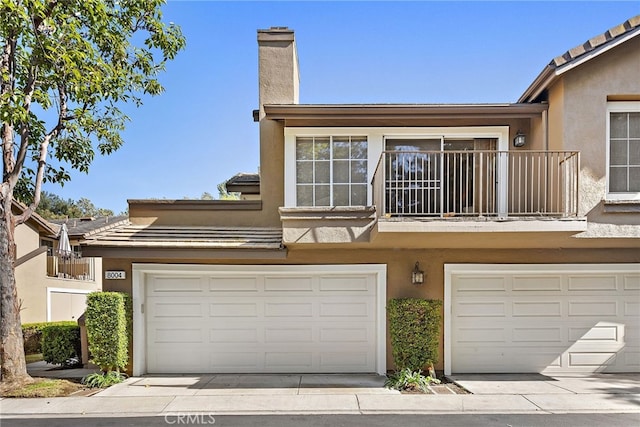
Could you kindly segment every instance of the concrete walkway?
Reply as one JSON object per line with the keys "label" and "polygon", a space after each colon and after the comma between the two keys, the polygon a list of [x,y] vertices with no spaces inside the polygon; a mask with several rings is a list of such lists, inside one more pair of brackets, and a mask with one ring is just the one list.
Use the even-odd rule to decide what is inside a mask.
{"label": "concrete walkway", "polygon": [[538,413],[575,413],[612,412],[637,413],[640,422],[640,374],[615,375],[611,374],[585,377],[556,377],[521,375],[471,375],[457,376],[454,380],[475,394],[439,395],[403,394],[383,388],[384,377],[373,375],[194,375],[150,376],[130,378],[123,383],[109,388],[90,397],[72,397],[41,399],[0,399],[0,413],[2,418],[49,416],[160,416],[187,414],[230,415],[321,414],[383,414]]}

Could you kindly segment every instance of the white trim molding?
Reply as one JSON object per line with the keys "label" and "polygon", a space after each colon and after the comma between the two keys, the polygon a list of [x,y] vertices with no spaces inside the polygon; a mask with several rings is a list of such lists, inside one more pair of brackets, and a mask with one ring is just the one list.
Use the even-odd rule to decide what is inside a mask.
{"label": "white trim molding", "polygon": [[635,113],[640,112],[640,101],[607,101],[606,118],[606,181],[606,195],[605,200],[610,201],[640,201],[640,192],[624,192],[610,193],[610,156],[611,152],[610,141],[610,121],[611,113]]}
{"label": "white trim molding", "polygon": [[[284,169],[285,190],[284,207],[296,207],[296,137],[325,136],[366,136],[368,143],[368,183],[373,178],[380,158],[384,150],[385,138],[496,138],[498,151],[509,151],[509,126],[469,126],[467,127],[319,127],[289,127],[284,129]],[[508,165],[506,159],[498,167],[499,194],[503,196],[499,198],[498,210],[506,215],[507,203],[506,197],[508,189],[508,181],[502,178],[508,175],[507,171]],[[369,185],[368,192],[368,204],[372,203],[372,193]]]}

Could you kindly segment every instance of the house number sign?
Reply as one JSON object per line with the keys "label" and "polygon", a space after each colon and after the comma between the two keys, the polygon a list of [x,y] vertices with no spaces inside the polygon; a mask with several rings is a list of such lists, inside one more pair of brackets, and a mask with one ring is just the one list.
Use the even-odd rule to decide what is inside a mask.
{"label": "house number sign", "polygon": [[115,280],[119,280],[126,279],[126,276],[125,271],[105,271],[105,279]]}

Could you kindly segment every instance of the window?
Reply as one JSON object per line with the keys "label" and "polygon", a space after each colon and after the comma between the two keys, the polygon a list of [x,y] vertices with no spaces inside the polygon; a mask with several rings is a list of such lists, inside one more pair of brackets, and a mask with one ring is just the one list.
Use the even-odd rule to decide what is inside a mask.
{"label": "window", "polygon": [[368,181],[367,166],[367,136],[323,136],[319,137],[296,137],[296,197],[298,206],[363,206],[367,204],[367,185]]}
{"label": "window", "polygon": [[608,107],[608,180],[608,197],[614,199],[635,199],[640,198],[640,103],[634,102],[621,102],[617,103],[610,103]]}

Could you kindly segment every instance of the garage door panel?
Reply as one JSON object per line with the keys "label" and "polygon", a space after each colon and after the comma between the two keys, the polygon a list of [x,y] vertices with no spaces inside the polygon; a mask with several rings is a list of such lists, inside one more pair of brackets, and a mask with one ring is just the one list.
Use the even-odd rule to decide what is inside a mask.
{"label": "garage door panel", "polygon": [[623,306],[623,315],[625,316],[636,317],[640,316],[640,302],[636,301],[632,301],[630,302],[625,302]]}
{"label": "garage door panel", "polygon": [[175,295],[192,295],[195,293],[203,293],[205,290],[205,284],[201,277],[185,276],[170,276],[168,277],[155,277],[150,280],[148,289],[149,295],[162,295],[168,293]]}
{"label": "garage door panel", "polygon": [[618,312],[618,303],[615,301],[568,301],[568,316],[586,316],[591,317],[595,316],[616,317]]}
{"label": "garage door panel", "polygon": [[516,293],[541,292],[551,292],[553,295],[562,290],[563,278],[559,275],[514,275],[512,279],[512,285],[511,289]]}
{"label": "garage door panel", "polygon": [[513,317],[560,317],[562,314],[562,306],[560,302],[552,301],[513,301],[511,304],[511,312]]}
{"label": "garage door panel", "polygon": [[556,345],[564,341],[562,328],[558,327],[514,327],[512,331],[512,342],[514,343],[538,345],[543,344],[549,344]]}
{"label": "garage door panel", "polygon": [[219,329],[210,329],[209,334],[209,343],[219,344],[224,343],[254,343],[258,342],[258,336],[259,330],[255,328],[221,328]]}
{"label": "garage door panel", "polygon": [[[176,276],[164,281],[152,276],[146,283],[162,283],[161,287],[154,287],[146,296],[147,368],[148,373],[177,372],[202,373],[213,372],[376,372],[377,323],[376,318],[376,275],[319,274],[313,275],[291,274],[283,270],[282,277],[275,273],[238,276],[202,274],[199,280],[191,280],[191,284],[198,282],[203,292],[191,295],[173,290],[183,278]],[[200,355],[181,358],[183,353]]]}
{"label": "garage door panel", "polygon": [[507,304],[503,301],[490,300],[484,301],[479,299],[475,302],[458,302],[454,304],[454,315],[458,317],[502,317],[506,316]]}
{"label": "garage door panel", "polygon": [[623,288],[625,291],[629,291],[640,290],[640,275],[624,275],[622,280],[623,282]]}
{"label": "garage door panel", "polygon": [[319,291],[333,293],[337,292],[341,293],[352,292],[356,292],[359,294],[365,294],[372,295],[373,290],[369,285],[369,279],[366,277],[346,277],[319,277]]}
{"label": "garage door panel", "polygon": [[[511,272],[505,270],[499,279],[496,274],[502,267],[487,266],[486,280],[479,280],[484,274],[476,271],[468,273],[453,273],[451,277],[451,372],[631,372],[640,370],[640,363],[637,359],[640,348],[640,274],[614,270],[614,266],[590,266],[589,271],[568,271],[556,274],[528,272],[524,275],[513,266]],[[506,284],[505,291],[486,291],[494,281],[496,290]],[[473,291],[475,280],[482,291]],[[593,272],[599,268],[612,270],[607,272]],[[549,269],[562,270],[556,265]],[[535,266],[543,271],[545,266]],[[628,268],[639,270],[637,266]]]}
{"label": "garage door panel", "polygon": [[591,343],[598,342],[613,342],[618,343],[624,333],[624,325],[608,324],[602,324],[600,323],[590,327],[589,326],[583,327],[575,327],[569,326],[568,330],[569,336],[569,342],[574,342],[587,341]]}
{"label": "garage door panel", "polygon": [[265,293],[274,292],[313,292],[313,278],[309,276],[301,277],[270,277],[268,276],[264,278],[264,289]]}
{"label": "garage door panel", "polygon": [[615,275],[591,275],[587,276],[568,276],[568,291],[614,291],[618,289],[618,277]]}
{"label": "garage door panel", "polygon": [[210,277],[208,290],[211,292],[231,292],[235,293],[258,292],[259,288],[258,278],[254,277]]}

